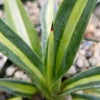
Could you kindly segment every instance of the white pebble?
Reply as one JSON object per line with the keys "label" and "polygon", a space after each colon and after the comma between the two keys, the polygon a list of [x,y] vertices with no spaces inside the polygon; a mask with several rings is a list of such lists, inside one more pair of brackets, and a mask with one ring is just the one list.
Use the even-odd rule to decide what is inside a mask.
{"label": "white pebble", "polygon": [[34,8],[38,8],[38,3],[37,2],[33,2],[32,5],[33,10]]}
{"label": "white pebble", "polygon": [[23,80],[30,82],[31,82],[31,80],[25,73],[22,77],[22,81]]}
{"label": "white pebble", "polygon": [[6,71],[6,75],[8,76],[12,76],[14,72],[15,72],[17,68],[12,65],[13,66],[8,67]]}
{"label": "white pebble", "polygon": [[95,31],[95,27],[94,24],[90,23],[89,23],[87,27],[87,30],[85,31],[90,31],[94,32]]}
{"label": "white pebble", "polygon": [[68,72],[68,74],[75,74],[76,72],[75,66],[73,65],[72,65]]}
{"label": "white pebble", "polygon": [[100,56],[98,52],[95,52],[93,57],[95,58],[99,58]]}
{"label": "white pebble", "polygon": [[86,54],[86,51],[82,49],[80,49],[79,52],[79,54],[84,55]]}
{"label": "white pebble", "polygon": [[100,38],[100,30],[99,29],[95,31],[95,38],[98,39]]}
{"label": "white pebble", "polygon": [[76,93],[81,94],[83,94],[83,91],[79,90],[81,91],[77,91]]}
{"label": "white pebble", "polygon": [[95,58],[96,62],[96,64],[100,64],[100,56],[97,58]]}
{"label": "white pebble", "polygon": [[90,57],[89,62],[91,66],[95,66],[96,64],[96,60],[93,58],[91,58]]}
{"label": "white pebble", "polygon": [[85,50],[89,50],[92,45],[93,47],[94,42],[90,41],[85,41],[84,43],[83,41],[82,48]]}
{"label": "white pebble", "polygon": [[84,63],[82,59],[77,59],[77,63],[76,61],[77,66],[81,68],[82,67],[84,66]]}
{"label": "white pebble", "polygon": [[71,95],[67,95],[69,96],[65,96],[64,99],[65,100],[73,100]]}
{"label": "white pebble", "polygon": [[92,56],[92,52],[91,51],[87,51],[85,56],[88,58],[90,58]]}
{"label": "white pebble", "polygon": [[22,72],[24,71],[17,71],[16,73],[15,71],[14,77],[18,79],[21,79],[24,73]]}
{"label": "white pebble", "polygon": [[2,59],[0,59],[0,68],[2,68],[7,59],[6,55],[5,57],[4,55]]}
{"label": "white pebble", "polygon": [[90,68],[89,63],[87,59],[84,59],[84,66],[88,68],[89,66]]}

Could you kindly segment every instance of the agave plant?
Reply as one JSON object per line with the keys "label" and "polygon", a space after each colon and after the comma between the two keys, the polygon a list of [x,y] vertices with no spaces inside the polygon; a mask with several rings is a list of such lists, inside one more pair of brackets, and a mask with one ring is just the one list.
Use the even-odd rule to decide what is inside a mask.
{"label": "agave plant", "polygon": [[50,100],[61,100],[67,95],[72,95],[73,99],[74,100],[99,100],[100,98],[100,97],[96,97],[84,94],[76,94],[75,95],[76,91],[83,90],[91,89],[100,88],[100,67],[96,67],[80,73],[76,75],[71,78],[64,81],[61,81],[63,77],[70,68],[73,63],[75,57],[83,37],[87,25],[91,14],[93,10],[96,3],[96,0],[64,0],[58,9],[57,5],[56,0],[47,0],[44,4],[42,8],[41,14],[41,18],[42,40],[42,46],[41,46],[35,29],[20,0],[4,0],[5,10],[6,15],[6,19],[5,23],[1,18],[0,21],[0,51],[11,61],[24,71],[31,78],[32,82],[33,83],[24,82],[26,81],[17,80],[5,79],[1,78],[0,81],[0,89],[7,91],[15,95],[21,96],[24,97],[31,98],[37,93],[42,93],[45,99]]}

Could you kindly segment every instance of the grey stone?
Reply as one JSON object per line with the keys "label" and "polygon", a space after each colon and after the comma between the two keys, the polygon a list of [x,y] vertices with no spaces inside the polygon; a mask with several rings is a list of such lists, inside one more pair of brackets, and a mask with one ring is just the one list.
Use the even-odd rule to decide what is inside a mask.
{"label": "grey stone", "polygon": [[79,51],[79,55],[80,54],[84,56],[86,53],[87,52],[83,49],[80,49]]}
{"label": "grey stone", "polygon": [[82,48],[85,50],[89,50],[90,48],[94,43],[95,42],[90,41],[86,41],[82,44]]}
{"label": "grey stone", "polygon": [[38,2],[33,2],[32,5],[33,10],[34,8],[38,8]]}
{"label": "grey stone", "polygon": [[16,73],[15,71],[14,78],[21,79],[23,77],[24,73],[23,71],[17,71]]}
{"label": "grey stone", "polygon": [[43,5],[45,0],[39,0],[40,5],[42,6]]}
{"label": "grey stone", "polygon": [[84,66],[84,64],[83,59],[77,59],[76,64],[79,68],[80,66],[80,68]]}
{"label": "grey stone", "polygon": [[27,1],[26,4],[27,7],[30,8],[32,7],[32,5],[31,1]]}
{"label": "grey stone", "polygon": [[100,39],[100,30],[99,29],[95,31],[95,37],[96,39]]}
{"label": "grey stone", "polygon": [[79,90],[81,91],[77,91],[76,93],[81,94],[83,94],[83,91]]}
{"label": "grey stone", "polygon": [[95,14],[98,18],[99,20],[100,18],[100,5],[96,6],[95,10]]}
{"label": "grey stone", "polygon": [[96,60],[93,58],[91,58],[90,57],[89,62],[91,66],[95,66],[96,64]]}
{"label": "grey stone", "polygon": [[[94,23],[90,23],[89,23],[87,27],[86,33],[87,32],[95,32],[96,27],[95,27]],[[93,22],[93,18],[91,18],[92,22]]]}
{"label": "grey stone", "polygon": [[65,96],[64,99],[65,100],[73,100],[71,95],[67,95],[69,96]]}
{"label": "grey stone", "polygon": [[31,79],[25,74],[23,74],[22,79],[23,80],[30,82],[31,82]]}
{"label": "grey stone", "polygon": [[88,67],[87,68],[89,67],[89,63],[87,59],[84,59],[83,61],[84,63],[84,67]]}
{"label": "grey stone", "polygon": [[99,58],[100,57],[99,52],[95,51],[93,58],[94,57],[95,58]]}
{"label": "grey stone", "polygon": [[99,65],[100,65],[100,56],[97,58],[95,58],[96,62],[96,66]]}
{"label": "grey stone", "polygon": [[93,54],[92,51],[86,51],[86,55],[84,55],[88,58],[90,58],[92,55]]}

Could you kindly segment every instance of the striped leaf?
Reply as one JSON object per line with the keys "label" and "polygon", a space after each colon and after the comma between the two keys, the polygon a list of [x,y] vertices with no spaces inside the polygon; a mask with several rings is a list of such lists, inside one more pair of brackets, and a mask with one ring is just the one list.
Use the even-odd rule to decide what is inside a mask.
{"label": "striped leaf", "polygon": [[73,100],[100,100],[100,98],[95,96],[84,94],[72,94]]}
{"label": "striped leaf", "polygon": [[47,47],[46,53],[44,61],[44,74],[46,77],[48,84],[49,91],[54,95],[54,93],[57,93],[60,87],[61,81],[61,80],[57,82],[53,81],[55,80],[55,76],[54,71],[55,71],[54,62],[54,38],[53,29],[51,29],[51,31],[48,42]]}
{"label": "striped leaf", "polygon": [[[49,91],[51,91],[50,87],[54,79],[54,37],[53,30],[51,30],[51,31],[48,43],[47,52],[46,50],[47,54],[45,55],[44,68],[44,74],[46,77],[48,84]],[[54,88],[53,89],[54,91]]]}
{"label": "striped leaf", "polygon": [[[23,40],[10,29],[0,18],[0,42],[6,45],[10,42],[16,46],[14,47],[17,47],[22,53],[23,51],[23,53],[27,58],[28,59],[29,59],[31,63],[33,63],[36,67],[37,65],[37,67],[42,73],[43,68],[42,70],[42,62],[35,54],[27,45]],[[10,45],[7,46],[13,50],[15,48],[11,48]],[[9,42],[6,42],[7,39]],[[21,58],[21,55],[18,56]],[[3,39],[4,37],[5,39],[6,40]]]}
{"label": "striped leaf", "polygon": [[54,39],[53,34],[54,36],[53,31],[51,31],[49,39],[48,48],[48,53],[47,64],[47,68],[46,73],[47,71],[47,77],[48,85],[50,85],[53,80],[54,76]]}
{"label": "striped leaf", "polygon": [[97,67],[93,68],[89,70],[82,72],[71,78],[65,81],[62,85],[62,94],[60,95],[66,95],[73,92],[80,90],[83,90],[96,88],[100,88],[100,67]]}
{"label": "striped leaf", "polygon": [[55,73],[60,77],[65,74],[66,70],[67,72],[69,68],[73,62],[75,56],[78,49],[83,36],[83,34],[85,30],[87,24],[91,13],[93,9],[96,2],[96,0],[71,0],[73,1],[67,0],[63,0],[63,1],[58,11],[54,24],[54,36],[55,52],[56,68]]}
{"label": "striped leaf", "polygon": [[37,94],[38,90],[35,86],[30,83],[22,81],[16,80],[0,79],[0,89],[4,90],[5,91],[9,92],[13,94],[18,95],[25,97],[32,97],[36,92]]}
{"label": "striped leaf", "polygon": [[42,35],[42,50],[44,55],[45,53],[47,44],[49,35],[50,35],[50,33],[53,21],[55,15],[56,13],[57,7],[56,3],[57,5],[57,1],[55,0],[46,0],[42,7],[41,16],[41,21]]}
{"label": "striped leaf", "polygon": [[29,17],[26,12],[22,5],[21,0],[4,0],[5,2],[4,1],[6,16],[7,22],[9,26],[13,29],[13,31],[19,35],[32,49],[40,58],[41,56],[41,49],[39,41],[38,36],[33,26],[33,24],[31,20],[30,21]]}
{"label": "striped leaf", "polygon": [[[22,39],[11,30],[10,29],[1,19],[0,21],[0,51],[6,56],[19,67],[25,71],[32,79],[32,80],[36,80],[34,82],[39,89],[44,92],[47,93],[46,89],[44,88],[46,87],[46,83],[44,77],[42,73],[43,73],[42,64],[41,60],[37,57],[31,49],[26,45]],[[45,89],[45,91],[43,90]]]}

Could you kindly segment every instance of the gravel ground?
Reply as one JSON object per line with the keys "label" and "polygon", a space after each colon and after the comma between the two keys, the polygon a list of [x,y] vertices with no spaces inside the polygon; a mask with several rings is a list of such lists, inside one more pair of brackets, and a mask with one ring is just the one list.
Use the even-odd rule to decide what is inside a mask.
{"label": "gravel ground", "polygon": [[[81,44],[80,48],[74,61],[74,63],[68,72],[65,76],[66,77],[70,76],[71,75],[75,75],[75,74],[88,69],[92,67],[99,66],[100,66],[100,43],[98,42],[89,41],[85,39],[84,39]],[[92,15],[86,30],[85,35],[84,37],[86,38],[90,38],[100,40],[100,7],[97,7],[93,14]],[[38,34],[39,34],[40,37],[41,33],[40,18],[40,12],[41,8],[40,10],[42,4],[44,0],[40,0],[39,2],[36,1],[31,3],[30,1],[27,1],[25,5],[24,6],[29,15],[31,19],[34,24]],[[25,80],[29,82],[31,82],[31,80],[24,72],[19,69],[16,65],[12,64],[9,68],[7,68],[5,77],[10,78]],[[2,66],[5,62],[7,58],[3,55],[0,52],[0,68],[1,70]],[[3,10],[0,10],[0,17],[4,19],[5,19],[5,15]],[[6,98],[1,95],[0,96],[0,100],[6,100]],[[71,100],[71,97],[69,96],[68,95],[69,99],[67,100]],[[0,3],[1,5],[1,1],[3,0],[0,0]],[[60,0],[59,3],[60,5]],[[97,0],[99,1],[100,1],[100,0]],[[2,98],[4,99],[1,99]]]}

